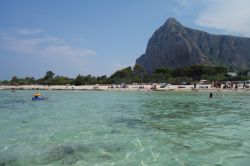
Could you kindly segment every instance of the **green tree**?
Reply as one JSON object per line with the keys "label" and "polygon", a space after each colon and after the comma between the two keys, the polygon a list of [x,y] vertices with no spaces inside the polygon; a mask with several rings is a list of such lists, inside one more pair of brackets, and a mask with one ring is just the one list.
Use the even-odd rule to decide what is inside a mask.
{"label": "green tree", "polygon": [[81,85],[85,85],[85,81],[84,77],[79,74],[76,78],[75,81],[75,85],[77,86]]}
{"label": "green tree", "polygon": [[23,79],[24,85],[29,85],[37,83],[36,82],[35,78],[33,77],[25,77],[27,78]]}
{"label": "green tree", "polygon": [[138,64],[136,64],[133,69],[132,74],[133,75],[132,78],[132,82],[139,83],[143,82],[144,74],[145,76],[146,72],[142,66]]}
{"label": "green tree", "polygon": [[65,85],[70,84],[70,79],[67,77],[61,76],[57,76],[51,80],[51,84],[54,85]]}
{"label": "green tree", "polygon": [[172,70],[168,68],[159,68],[161,69],[157,69],[153,72],[155,73],[158,73],[171,75]]}
{"label": "green tree", "polygon": [[182,77],[187,76],[187,68],[175,68],[177,69],[173,69],[171,73],[171,76],[174,77]]}
{"label": "green tree", "polygon": [[194,80],[200,80],[202,75],[204,74],[204,66],[200,65],[194,65],[187,68],[187,75],[184,76],[192,77]]}
{"label": "green tree", "polygon": [[53,79],[53,78],[55,74],[51,71],[47,71],[45,77],[44,75],[44,80],[49,80]]}
{"label": "green tree", "polygon": [[18,80],[17,76],[13,76],[10,82],[12,86],[13,85],[18,85]]}
{"label": "green tree", "polygon": [[129,65],[129,67],[116,71],[115,73],[110,76],[110,78],[127,78],[132,75],[132,69]]}
{"label": "green tree", "polygon": [[113,74],[110,77],[112,83],[132,83],[133,81],[133,77],[132,68],[130,67],[128,67],[117,71]]}
{"label": "green tree", "polygon": [[2,80],[4,81],[0,81],[0,84],[3,85],[9,85],[11,83],[7,80]]}

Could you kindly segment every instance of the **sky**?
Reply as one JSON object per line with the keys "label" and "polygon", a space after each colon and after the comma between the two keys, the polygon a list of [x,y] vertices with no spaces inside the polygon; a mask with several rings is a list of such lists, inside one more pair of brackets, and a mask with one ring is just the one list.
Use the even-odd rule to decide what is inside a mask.
{"label": "sky", "polygon": [[70,77],[74,77],[79,74],[84,75],[90,74],[96,76],[106,75],[108,76],[117,70],[129,66],[133,66],[137,58],[144,53],[149,39],[157,28],[159,28],[170,17],[174,17],[185,26],[215,34],[238,35],[236,36],[250,37],[250,0],[104,0],[9,0],[0,0],[0,80],[9,79],[13,76],[21,77],[32,76],[39,78],[43,77],[48,70],[52,71],[57,75],[61,75]]}

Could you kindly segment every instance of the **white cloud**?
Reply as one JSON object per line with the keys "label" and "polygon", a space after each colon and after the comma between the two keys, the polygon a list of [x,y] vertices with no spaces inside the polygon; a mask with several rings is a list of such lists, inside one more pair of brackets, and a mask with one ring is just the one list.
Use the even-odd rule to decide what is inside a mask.
{"label": "white cloud", "polygon": [[95,55],[98,54],[94,51],[89,49],[76,48],[67,43],[62,39],[52,36],[43,35],[37,36],[30,36],[30,32],[29,34],[22,33],[24,34],[20,37],[19,37],[13,34],[6,33],[2,33],[1,35],[0,33],[0,46],[5,49],[19,54],[28,54],[32,55],[49,56],[55,56],[76,57],[74,58],[79,57],[91,55]]}
{"label": "white cloud", "polygon": [[246,36],[250,36],[250,1],[248,0],[206,0],[208,1],[202,0],[201,2],[203,3],[204,7],[199,13],[195,22],[199,25],[207,27],[215,28],[219,29],[224,30],[228,33],[235,33],[240,34]]}
{"label": "white cloud", "polygon": [[191,4],[193,1],[187,0],[177,0],[177,2],[181,8],[188,8]]}
{"label": "white cloud", "polygon": [[67,45],[60,45],[56,46],[50,46],[44,49],[43,52],[45,54],[59,55],[63,56],[67,56],[78,57],[90,55],[96,55],[96,52],[92,50],[86,49],[80,49],[72,48],[71,46]]}
{"label": "white cloud", "polygon": [[17,33],[23,35],[36,34],[38,34],[44,32],[40,29],[17,29]]}

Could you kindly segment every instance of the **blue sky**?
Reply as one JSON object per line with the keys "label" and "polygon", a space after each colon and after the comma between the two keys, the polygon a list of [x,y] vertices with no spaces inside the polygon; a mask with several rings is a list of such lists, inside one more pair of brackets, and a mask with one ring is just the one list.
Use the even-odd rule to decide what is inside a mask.
{"label": "blue sky", "polygon": [[169,17],[174,17],[186,26],[210,32],[216,34],[225,34],[245,36],[250,37],[250,2],[247,0],[106,0],[104,1],[98,0],[7,0],[0,0],[0,80],[9,79],[15,75],[19,77],[30,76],[37,78],[44,76],[46,70],[51,70],[58,75],[62,75],[73,77],[79,74],[85,75],[89,74],[97,76],[104,75],[110,75],[118,69],[134,64],[136,59],[145,52],[148,40],[156,29],[160,27]]}

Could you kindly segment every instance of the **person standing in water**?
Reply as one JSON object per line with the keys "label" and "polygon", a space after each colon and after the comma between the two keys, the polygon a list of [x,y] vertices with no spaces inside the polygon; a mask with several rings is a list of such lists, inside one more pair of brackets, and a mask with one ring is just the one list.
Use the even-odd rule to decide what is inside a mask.
{"label": "person standing in water", "polygon": [[235,92],[238,88],[238,84],[235,84]]}
{"label": "person standing in water", "polygon": [[209,98],[213,98],[213,93],[211,92],[210,91]]}

